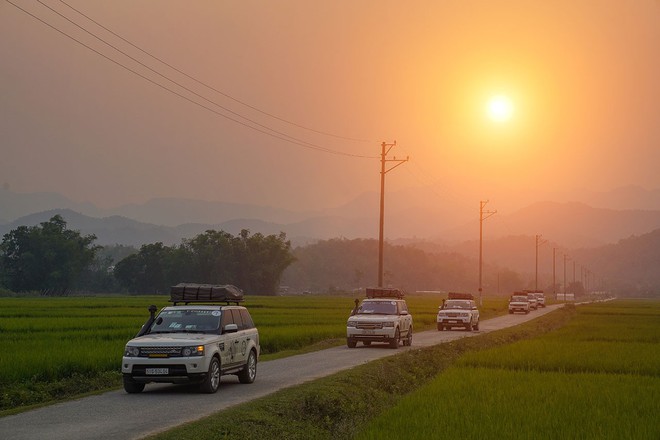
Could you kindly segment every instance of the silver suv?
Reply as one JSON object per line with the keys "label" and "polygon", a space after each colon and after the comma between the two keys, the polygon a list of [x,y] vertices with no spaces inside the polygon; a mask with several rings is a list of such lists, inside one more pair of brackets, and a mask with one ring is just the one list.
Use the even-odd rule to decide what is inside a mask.
{"label": "silver suv", "polygon": [[479,320],[480,314],[472,295],[468,294],[450,292],[447,300],[443,300],[443,304],[439,308],[437,316],[437,327],[438,331],[449,330],[454,327],[461,327],[468,331],[475,330],[479,330]]}
{"label": "silver suv", "polygon": [[369,346],[372,342],[387,342],[391,348],[398,348],[402,340],[405,346],[412,346],[413,330],[413,321],[402,293],[399,289],[379,288],[367,288],[367,297],[352,311],[347,323],[347,347],[355,348],[358,341],[362,342],[365,346]]}
{"label": "silver suv", "polygon": [[[255,381],[260,350],[258,331],[247,309],[237,304],[243,299],[237,299],[234,294],[241,291],[233,286],[187,285],[183,289],[202,291],[201,298],[181,300],[185,305],[177,305],[179,301],[173,298],[174,305],[164,308],[155,316],[156,306],[150,306],[151,316],[136,337],[126,344],[122,361],[123,382],[125,391],[129,393],[140,393],[150,382],[171,383],[198,383],[202,392],[214,393],[219,389],[221,375],[236,374],[241,383],[251,383]],[[229,299],[223,289],[233,293]],[[222,306],[216,302],[226,302]]]}

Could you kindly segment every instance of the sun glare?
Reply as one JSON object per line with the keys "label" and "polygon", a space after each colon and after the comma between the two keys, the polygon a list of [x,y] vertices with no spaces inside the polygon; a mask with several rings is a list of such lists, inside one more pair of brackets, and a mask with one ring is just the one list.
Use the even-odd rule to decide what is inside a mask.
{"label": "sun glare", "polygon": [[503,95],[498,95],[492,97],[489,101],[487,107],[487,113],[490,119],[496,122],[503,122],[507,121],[512,117],[513,111],[513,105],[509,98]]}

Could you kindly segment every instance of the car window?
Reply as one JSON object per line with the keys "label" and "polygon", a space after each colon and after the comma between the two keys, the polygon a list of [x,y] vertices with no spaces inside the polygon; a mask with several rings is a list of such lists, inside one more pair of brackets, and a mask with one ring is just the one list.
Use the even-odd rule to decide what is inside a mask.
{"label": "car window", "polygon": [[241,330],[245,328],[244,324],[242,320],[241,314],[239,309],[232,309],[231,312],[233,316],[233,320],[236,325],[237,325],[239,330]]}
{"label": "car window", "polygon": [[240,309],[240,313],[242,318],[243,323],[246,329],[250,329],[255,327],[254,323],[247,309]]}

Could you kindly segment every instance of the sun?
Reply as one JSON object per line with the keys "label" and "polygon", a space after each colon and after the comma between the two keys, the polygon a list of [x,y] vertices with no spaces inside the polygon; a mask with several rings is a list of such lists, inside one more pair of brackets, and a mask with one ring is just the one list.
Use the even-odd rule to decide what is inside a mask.
{"label": "sun", "polygon": [[488,117],[492,120],[496,122],[505,122],[511,119],[514,110],[513,105],[511,101],[507,96],[503,95],[496,95],[491,98],[488,102],[487,107],[487,111]]}

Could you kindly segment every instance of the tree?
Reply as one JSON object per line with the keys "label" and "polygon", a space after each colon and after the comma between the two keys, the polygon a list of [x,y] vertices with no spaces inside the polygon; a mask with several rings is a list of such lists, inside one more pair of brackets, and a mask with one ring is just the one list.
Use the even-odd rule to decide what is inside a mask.
{"label": "tree", "polygon": [[92,263],[99,248],[92,243],[96,240],[95,234],[81,236],[80,232],[67,229],[65,220],[59,215],[55,215],[48,221],[32,227],[21,226],[5,235],[0,246],[0,270],[2,282],[10,289],[16,292],[33,291],[40,291],[44,294],[65,294],[81,273]]}

